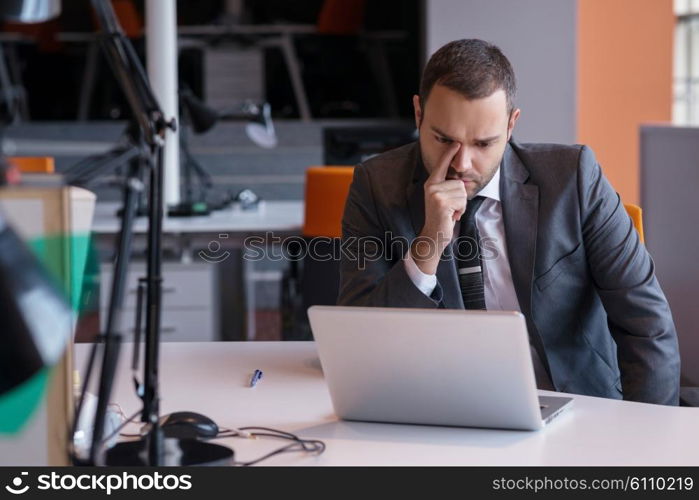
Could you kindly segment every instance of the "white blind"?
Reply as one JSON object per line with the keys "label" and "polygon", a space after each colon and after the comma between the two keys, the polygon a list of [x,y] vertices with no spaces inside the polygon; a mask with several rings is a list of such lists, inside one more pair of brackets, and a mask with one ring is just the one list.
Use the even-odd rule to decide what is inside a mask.
{"label": "white blind", "polygon": [[677,20],[675,32],[674,51],[673,90],[673,123],[686,126],[699,125],[699,0],[674,0],[674,10]]}

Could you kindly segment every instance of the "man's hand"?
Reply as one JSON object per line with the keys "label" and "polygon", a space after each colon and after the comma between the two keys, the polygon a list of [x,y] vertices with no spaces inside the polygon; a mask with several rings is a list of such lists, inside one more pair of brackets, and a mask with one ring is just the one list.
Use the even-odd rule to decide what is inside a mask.
{"label": "man's hand", "polygon": [[460,219],[466,209],[467,201],[467,193],[464,184],[461,180],[446,180],[449,167],[460,147],[460,143],[454,142],[449,147],[439,161],[424,184],[425,208],[425,222],[420,234],[411,246],[411,256],[421,271],[427,274],[435,274],[442,253],[453,237],[455,223]]}

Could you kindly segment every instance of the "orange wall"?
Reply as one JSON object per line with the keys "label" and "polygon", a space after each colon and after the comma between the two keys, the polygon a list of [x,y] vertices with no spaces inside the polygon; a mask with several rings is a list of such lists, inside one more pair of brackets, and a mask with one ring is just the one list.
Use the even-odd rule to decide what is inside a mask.
{"label": "orange wall", "polygon": [[577,141],[592,147],[607,177],[626,203],[639,203],[640,192],[639,173],[639,126],[642,122],[671,122],[672,96],[672,60],[674,21],[672,0],[578,0],[577,117]]}

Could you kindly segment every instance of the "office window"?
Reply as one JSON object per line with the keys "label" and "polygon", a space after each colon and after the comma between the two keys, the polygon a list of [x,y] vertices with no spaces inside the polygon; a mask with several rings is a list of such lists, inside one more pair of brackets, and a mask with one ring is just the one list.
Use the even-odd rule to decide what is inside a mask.
{"label": "office window", "polygon": [[699,125],[699,0],[674,0],[674,10],[677,20],[675,34],[674,66],[673,85],[673,122],[678,125]]}

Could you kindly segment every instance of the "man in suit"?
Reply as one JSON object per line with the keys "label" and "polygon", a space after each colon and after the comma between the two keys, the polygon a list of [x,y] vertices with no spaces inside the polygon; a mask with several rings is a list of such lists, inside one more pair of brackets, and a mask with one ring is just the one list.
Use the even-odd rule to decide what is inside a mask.
{"label": "man in suit", "polygon": [[604,176],[589,147],[546,144],[517,144],[511,136],[521,111],[514,106],[515,76],[508,60],[497,47],[480,40],[459,40],[445,45],[431,57],[423,73],[419,95],[413,98],[419,141],[379,155],[357,166],[343,216],[343,246],[338,304],[362,306],[518,310],[526,317],[537,384],[541,388],[588,395],[671,405],[678,405],[680,365],[676,333],[669,306],[654,274],[654,266],[618,196]]}

